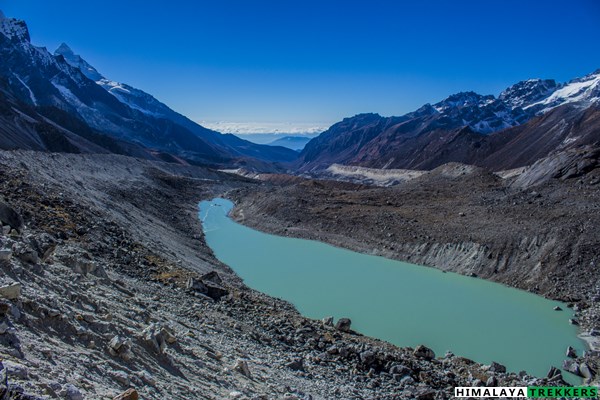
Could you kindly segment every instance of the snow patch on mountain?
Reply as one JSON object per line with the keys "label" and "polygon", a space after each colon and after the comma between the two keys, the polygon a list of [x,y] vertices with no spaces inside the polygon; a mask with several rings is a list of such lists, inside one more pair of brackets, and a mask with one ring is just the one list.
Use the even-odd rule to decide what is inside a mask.
{"label": "snow patch on mountain", "polygon": [[74,53],[70,47],[66,44],[62,43],[56,50],[54,54],[57,56],[61,55],[69,65],[79,69],[85,76],[94,81],[100,80],[104,78],[96,69],[84,60],[81,56]]}
{"label": "snow patch on mountain", "polygon": [[0,12],[0,33],[7,37],[8,39],[17,41],[21,41],[30,42],[30,37],[29,32],[25,21],[19,20],[12,18],[6,18],[3,13]]}
{"label": "snow patch on mountain", "polygon": [[16,74],[13,74],[13,75],[23,86],[29,93],[30,97],[31,100],[34,105],[37,105],[37,99],[35,95],[29,86],[23,80],[23,79]]}
{"label": "snow patch on mountain", "polygon": [[[152,110],[148,109],[148,101],[142,97],[145,95],[151,97],[151,96],[140,90],[134,88],[128,85],[106,79],[102,79],[96,82],[96,83],[102,87],[115,97],[121,102],[136,110],[148,115],[159,117],[165,116],[163,114]],[[153,97],[152,100],[156,100]],[[156,103],[160,103],[157,100]]]}
{"label": "snow patch on mountain", "polygon": [[600,70],[581,78],[572,80],[553,92],[541,101],[529,105],[524,108],[542,108],[540,112],[543,113],[550,111],[552,109],[565,104],[579,104],[583,106],[588,106],[595,102],[600,102]]}
{"label": "snow patch on mountain", "polygon": [[499,95],[498,99],[504,102],[514,108],[520,107],[522,108],[532,103],[540,100],[548,96],[560,86],[553,80],[530,79],[528,80],[519,82],[511,86],[505,90]]}

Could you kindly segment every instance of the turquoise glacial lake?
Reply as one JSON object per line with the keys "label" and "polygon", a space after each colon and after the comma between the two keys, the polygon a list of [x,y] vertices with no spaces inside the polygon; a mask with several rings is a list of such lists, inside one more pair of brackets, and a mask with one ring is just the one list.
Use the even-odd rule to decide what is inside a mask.
{"label": "turquoise glacial lake", "polygon": [[[495,361],[505,365],[510,372],[524,371],[537,376],[545,376],[551,366],[561,367],[567,346],[573,346],[580,354],[586,346],[577,336],[577,328],[568,322],[574,313],[563,304],[499,284],[430,268],[350,251],[315,241],[281,237],[260,232],[234,222],[227,216],[234,204],[224,199],[200,202],[200,217],[207,242],[219,260],[231,267],[249,287],[292,303],[306,318],[321,319],[328,316],[352,318],[352,330],[402,346],[426,345],[442,356],[449,350],[458,355],[486,364]],[[563,372],[565,378],[575,384],[581,383],[577,377]],[[558,304],[565,311],[553,311]]]}

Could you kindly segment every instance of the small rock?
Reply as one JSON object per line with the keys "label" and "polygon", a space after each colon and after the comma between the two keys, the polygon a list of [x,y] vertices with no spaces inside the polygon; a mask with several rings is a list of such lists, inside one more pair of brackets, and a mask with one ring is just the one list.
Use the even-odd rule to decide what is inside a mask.
{"label": "small rock", "polygon": [[591,337],[592,336],[596,337],[600,336],[600,330],[595,329],[591,329],[589,333]]}
{"label": "small rock", "polygon": [[23,243],[17,243],[14,248],[14,256],[24,263],[31,264],[37,264],[39,261],[39,257],[38,253],[34,249],[27,245]]}
{"label": "small rock", "polygon": [[562,376],[562,372],[557,368],[553,366],[552,366],[547,374],[547,378],[551,381],[562,381],[563,377]]}
{"label": "small rock", "polygon": [[423,388],[418,388],[415,394],[415,398],[418,400],[433,400],[435,399],[436,391],[430,388],[425,387]]}
{"label": "small rock", "polygon": [[10,312],[11,308],[12,305],[9,303],[4,301],[0,301],[0,318],[5,316]]}
{"label": "small rock", "polygon": [[137,376],[145,383],[152,386],[156,386],[157,382],[153,375],[146,371],[138,371]]}
{"label": "small rock", "polygon": [[584,363],[579,364],[579,367],[580,375],[588,380],[592,379],[595,375],[594,371],[591,369],[587,363],[583,362]]}
{"label": "small rock", "polygon": [[0,261],[10,261],[10,260],[12,257],[12,251],[9,249],[1,249],[0,252]]}
{"label": "small rock", "polygon": [[496,377],[495,376],[491,376],[487,379],[486,384],[486,386],[489,387],[493,387],[498,386],[498,381]]}
{"label": "small rock", "polygon": [[155,324],[150,324],[142,333],[144,341],[152,347],[155,352],[160,353],[164,352],[167,344],[172,344],[176,342],[176,338],[173,333],[169,328]]}
{"label": "small rock", "polygon": [[562,311],[563,309],[559,306],[555,306],[553,309],[553,310],[558,311]]}
{"label": "small rock", "polygon": [[64,386],[62,391],[61,392],[62,395],[65,399],[70,400],[84,400],[84,397],[80,390],[72,384],[69,383]]}
{"label": "small rock", "polygon": [[570,324],[577,326],[579,325],[579,324],[578,320],[574,319],[569,319]]}
{"label": "small rock", "polygon": [[109,375],[115,380],[125,386],[130,384],[130,382],[129,375],[124,371],[120,370],[117,370],[113,371],[109,371]]}
{"label": "small rock", "polygon": [[21,312],[18,306],[13,304],[11,304],[11,313],[13,317],[15,320],[19,320],[21,317]]}
{"label": "small rock", "polygon": [[333,326],[333,320],[334,320],[333,316],[329,316],[322,319],[322,324],[325,326]]}
{"label": "small rock", "polygon": [[435,358],[435,354],[433,350],[423,345],[419,345],[413,352],[414,357],[422,358],[428,360],[434,359]]}
{"label": "small rock", "polygon": [[206,356],[215,360],[219,361],[222,359],[223,355],[219,352],[207,351],[206,354]]}
{"label": "small rock", "polygon": [[191,277],[190,277],[187,282],[186,287],[191,290],[198,291],[202,293],[207,293],[208,290],[206,286],[201,280]]}
{"label": "small rock", "polygon": [[414,385],[416,381],[415,380],[412,376],[408,375],[409,376],[405,376],[400,379],[400,384],[409,386]]}
{"label": "small rock", "polygon": [[251,377],[251,374],[248,366],[246,361],[240,359],[239,358],[233,368],[236,371],[249,378]]}
{"label": "small rock", "polygon": [[367,351],[369,350],[362,352],[359,354],[360,360],[363,365],[367,367],[371,366],[376,360],[376,354],[372,351]]}
{"label": "small rock", "polygon": [[350,330],[351,324],[351,320],[348,318],[343,318],[339,319],[336,325],[336,329],[343,332],[349,332]]}
{"label": "small rock", "polygon": [[390,368],[389,373],[396,376],[403,377],[410,374],[412,370],[406,366],[401,364],[395,364]]}
{"label": "small rock", "polygon": [[286,367],[295,371],[304,371],[304,368],[303,359],[300,358],[286,364]]}
{"label": "small rock", "polygon": [[0,324],[0,335],[4,335],[10,328],[8,324],[4,321],[3,320]]}
{"label": "small rock", "polygon": [[6,360],[2,361],[2,362],[6,371],[8,371],[8,375],[19,378],[25,380],[29,379],[29,371],[27,367],[21,364],[19,364]]}
{"label": "small rock", "polygon": [[579,364],[576,362],[572,360],[564,360],[563,363],[563,369],[573,374],[578,376],[582,376],[579,368]]}
{"label": "small rock", "polygon": [[506,367],[503,365],[496,362],[492,362],[488,370],[488,371],[492,372],[501,373],[506,373]]}
{"label": "small rock", "polygon": [[113,400],[139,400],[139,396],[138,392],[134,389],[133,388],[129,388],[124,392],[114,397]]}
{"label": "small rock", "polygon": [[8,299],[17,299],[20,297],[21,289],[22,285],[16,282],[9,285],[7,285],[0,287],[0,297]]}
{"label": "small rock", "polygon": [[569,346],[568,347],[566,351],[566,356],[572,358],[577,358],[576,350],[573,347]]}

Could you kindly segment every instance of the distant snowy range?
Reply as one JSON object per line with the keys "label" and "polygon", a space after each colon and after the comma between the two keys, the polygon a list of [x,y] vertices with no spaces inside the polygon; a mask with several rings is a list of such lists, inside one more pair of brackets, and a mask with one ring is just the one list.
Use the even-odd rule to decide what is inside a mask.
{"label": "distant snowy range", "polygon": [[225,122],[199,121],[200,124],[210,129],[225,133],[230,133],[254,143],[286,147],[300,152],[310,140],[318,135],[329,127],[332,123],[319,123],[315,124],[307,123],[269,122]]}

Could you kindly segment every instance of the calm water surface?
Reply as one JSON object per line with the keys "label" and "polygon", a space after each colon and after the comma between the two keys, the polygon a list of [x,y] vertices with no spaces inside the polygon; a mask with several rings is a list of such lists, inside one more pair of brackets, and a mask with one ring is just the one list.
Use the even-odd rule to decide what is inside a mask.
{"label": "calm water surface", "polygon": [[[482,363],[499,362],[515,373],[522,369],[538,376],[545,376],[550,366],[560,367],[565,357],[565,350],[570,344],[580,352],[586,347],[577,336],[577,329],[568,322],[573,312],[563,304],[495,283],[375,256],[365,255],[314,241],[281,237],[259,232],[232,221],[227,214],[234,205],[227,199],[200,202],[200,215],[207,242],[219,260],[230,266],[252,288],[290,302],[306,317],[318,319],[332,315],[336,318],[347,317],[352,318],[352,328],[364,334],[385,340],[400,346],[416,346],[422,343],[433,349],[437,355],[443,355],[447,350]],[[572,384],[580,382],[575,376],[563,373]],[[558,312],[552,309],[558,304],[566,311]]]}

